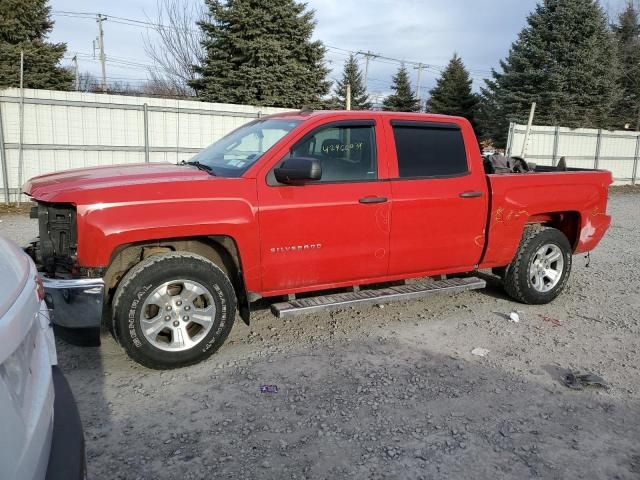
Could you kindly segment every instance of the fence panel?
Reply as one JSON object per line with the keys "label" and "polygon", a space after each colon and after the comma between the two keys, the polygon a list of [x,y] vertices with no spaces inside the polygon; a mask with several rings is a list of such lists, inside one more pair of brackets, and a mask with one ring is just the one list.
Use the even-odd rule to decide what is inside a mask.
{"label": "fence panel", "polygon": [[[565,127],[543,126],[532,126],[529,136],[528,144],[525,150],[525,156],[527,160],[542,165],[555,165],[560,158],[564,156],[569,167],[605,169],[611,171],[616,183],[635,183],[638,178],[638,156],[640,152],[640,132],[628,131],[612,131],[593,129],[572,129]],[[526,125],[512,124],[509,131],[509,154],[514,155],[521,155],[526,129]]]}
{"label": "fence panel", "polygon": [[[20,91],[16,89],[0,90],[0,161],[2,165],[0,182],[0,201],[8,201],[5,192],[10,191],[8,200],[15,201],[19,198],[20,184],[34,176],[66,169],[149,161],[156,162],[174,162],[186,159],[234,129],[262,115],[285,111],[286,109],[258,107],[246,105],[218,104],[183,100],[24,89],[24,110],[23,143],[20,145]],[[19,174],[19,158],[21,147],[23,154],[22,175]]]}

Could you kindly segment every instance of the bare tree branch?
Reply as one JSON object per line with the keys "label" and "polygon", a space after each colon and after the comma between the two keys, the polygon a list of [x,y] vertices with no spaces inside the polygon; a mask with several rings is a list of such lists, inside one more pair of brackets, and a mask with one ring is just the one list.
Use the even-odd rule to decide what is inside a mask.
{"label": "bare tree branch", "polygon": [[78,91],[83,92],[94,92],[100,90],[100,83],[95,75],[89,72],[80,72],[78,78],[79,83],[78,87]]}
{"label": "bare tree branch", "polygon": [[151,81],[154,85],[178,95],[194,96],[195,92],[187,83],[197,77],[193,65],[199,65],[204,57],[204,50],[201,44],[202,38],[202,32],[196,23],[206,16],[204,2],[179,0],[157,0],[157,15],[155,19],[148,19],[153,25],[154,34],[148,34],[144,40],[145,46],[145,51],[155,66],[149,70]]}

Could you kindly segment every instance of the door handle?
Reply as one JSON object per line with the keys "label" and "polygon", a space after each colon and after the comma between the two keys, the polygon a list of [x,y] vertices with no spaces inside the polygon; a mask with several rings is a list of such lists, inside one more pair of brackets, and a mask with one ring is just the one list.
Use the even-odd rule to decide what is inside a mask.
{"label": "door handle", "polygon": [[474,191],[466,191],[459,194],[460,199],[461,198],[473,198],[482,197],[483,193],[482,192]]}
{"label": "door handle", "polygon": [[387,202],[388,198],[384,197],[366,196],[368,197],[363,197],[359,199],[359,203],[364,204],[371,204],[382,203]]}

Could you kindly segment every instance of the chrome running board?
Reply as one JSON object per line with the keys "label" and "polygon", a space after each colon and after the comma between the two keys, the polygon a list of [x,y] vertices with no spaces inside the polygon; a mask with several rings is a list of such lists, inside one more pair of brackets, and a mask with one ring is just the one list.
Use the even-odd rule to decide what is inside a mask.
{"label": "chrome running board", "polygon": [[281,317],[314,312],[321,310],[343,308],[349,306],[376,303],[384,303],[392,301],[403,301],[438,293],[455,293],[463,291],[483,288],[487,285],[485,281],[474,277],[432,281],[407,285],[389,287],[378,289],[371,289],[312,297],[291,300],[271,305],[271,310],[274,315]]}

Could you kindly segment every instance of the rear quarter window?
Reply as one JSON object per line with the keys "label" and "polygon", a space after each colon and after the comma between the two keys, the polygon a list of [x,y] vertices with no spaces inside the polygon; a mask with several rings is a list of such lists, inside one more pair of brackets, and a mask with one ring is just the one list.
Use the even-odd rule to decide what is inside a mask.
{"label": "rear quarter window", "polygon": [[397,155],[400,178],[441,177],[459,176],[468,173],[468,166],[462,133],[458,126],[453,124],[420,123],[416,122],[392,122]]}

